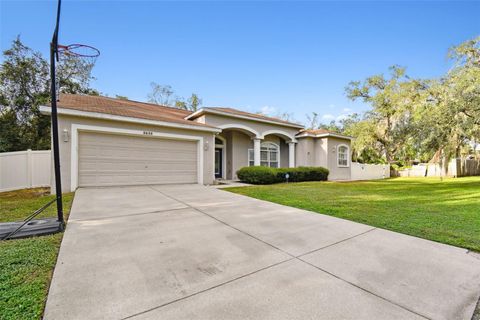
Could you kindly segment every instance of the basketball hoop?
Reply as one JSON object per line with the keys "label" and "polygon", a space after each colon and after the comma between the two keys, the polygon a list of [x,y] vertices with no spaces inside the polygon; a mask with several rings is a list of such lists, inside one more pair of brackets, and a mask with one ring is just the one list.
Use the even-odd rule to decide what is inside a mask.
{"label": "basketball hoop", "polygon": [[66,57],[70,57],[79,58],[89,63],[93,63],[97,60],[95,59],[100,55],[100,51],[96,48],[92,46],[81,44],[73,44],[69,45],[57,45],[57,50],[58,54]]}
{"label": "basketball hoop", "polygon": [[58,95],[57,91],[59,88],[58,80],[56,76],[56,63],[59,59],[60,55],[65,59],[69,59],[69,57],[77,58],[88,64],[91,68],[100,54],[99,50],[91,46],[79,44],[73,44],[65,46],[58,44],[59,29],[60,25],[61,0],[58,0],[57,9],[56,22],[55,27],[50,45],[50,63],[51,93],[51,109],[52,147],[55,178],[56,201],[57,211],[57,220],[60,227],[59,230],[63,230],[64,226],[62,188],[62,184],[60,164],[59,139],[58,124],[57,99]]}
{"label": "basketball hoop", "polygon": [[[96,48],[90,45],[78,44],[64,45],[56,44],[56,51],[55,55],[58,61],[62,61],[67,64],[76,63],[81,63],[77,66],[85,69],[91,69],[94,65],[98,56],[100,55],[100,51]],[[60,90],[60,85],[59,80],[60,79],[56,78],[56,97],[59,98]]]}

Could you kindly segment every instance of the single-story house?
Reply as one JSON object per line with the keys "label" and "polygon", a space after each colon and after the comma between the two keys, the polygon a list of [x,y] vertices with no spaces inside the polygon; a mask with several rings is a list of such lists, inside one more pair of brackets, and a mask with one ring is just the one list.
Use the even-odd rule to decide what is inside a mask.
{"label": "single-story house", "polygon": [[[236,171],[245,166],[295,167],[300,166],[323,166],[330,170],[329,180],[349,180],[351,176],[351,153],[350,148],[351,138],[324,130],[306,130],[300,124],[229,108],[207,107],[195,112],[141,102],[97,96],[61,94],[57,103],[62,181],[63,192],[75,191],[78,187],[182,183],[212,184],[217,179],[236,180]],[[41,106],[41,113],[51,114],[51,106]]]}

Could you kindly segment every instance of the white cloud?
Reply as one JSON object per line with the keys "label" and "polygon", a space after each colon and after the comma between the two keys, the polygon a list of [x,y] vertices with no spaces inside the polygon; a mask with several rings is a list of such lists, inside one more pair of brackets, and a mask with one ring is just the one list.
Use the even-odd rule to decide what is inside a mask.
{"label": "white cloud", "polygon": [[322,116],[322,120],[334,120],[336,117],[334,115],[330,114],[325,114]]}
{"label": "white cloud", "polygon": [[276,112],[276,108],[272,106],[263,106],[260,111],[261,111],[262,114],[268,115],[272,115]]}
{"label": "white cloud", "polygon": [[342,113],[348,113],[348,114],[352,112],[353,110],[349,108],[343,108]]}

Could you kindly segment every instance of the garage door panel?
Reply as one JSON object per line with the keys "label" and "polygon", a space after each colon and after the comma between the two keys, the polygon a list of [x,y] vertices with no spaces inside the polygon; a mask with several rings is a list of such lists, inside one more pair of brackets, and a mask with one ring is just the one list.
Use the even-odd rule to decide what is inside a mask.
{"label": "garage door panel", "polygon": [[[110,171],[114,172],[129,171],[131,172],[136,171],[144,171],[145,167],[145,161],[135,162],[123,161],[112,164],[112,161],[101,161],[87,160],[83,162],[82,170],[84,174],[88,172],[94,173],[100,171]],[[166,171],[171,171],[173,166],[176,171],[187,171],[191,172],[193,166],[196,166],[196,161],[174,162],[167,161],[166,163],[149,163],[147,172]],[[191,173],[196,173],[196,168],[195,170]]]}
{"label": "garage door panel", "polygon": [[192,180],[191,175],[182,174],[174,175],[166,175],[162,176],[160,182],[159,181],[158,177],[155,177],[149,174],[138,174],[134,175],[130,174],[115,173],[115,175],[105,174],[104,175],[88,174],[84,176],[84,184],[81,186],[104,186],[127,185],[160,184],[170,184],[195,183],[196,181]]}
{"label": "garage door panel", "polygon": [[197,168],[197,143],[193,141],[175,140],[159,138],[149,138],[88,132],[80,132],[79,137],[79,160],[79,186],[100,186],[154,184],[187,183],[197,183]]}
{"label": "garage door panel", "polygon": [[[87,147],[82,150],[85,158],[91,157],[97,159],[101,159],[103,158],[108,159],[112,157],[117,158],[125,158],[131,160],[139,160],[146,159],[151,160],[158,159],[162,160],[170,159],[171,161],[176,160],[187,159],[191,159],[195,157],[197,153],[196,150],[179,150],[175,148],[166,149],[148,150],[140,148],[115,148],[111,147],[97,148]],[[132,153],[136,154],[135,155],[135,159],[132,159]],[[173,149],[176,153],[171,153]]]}

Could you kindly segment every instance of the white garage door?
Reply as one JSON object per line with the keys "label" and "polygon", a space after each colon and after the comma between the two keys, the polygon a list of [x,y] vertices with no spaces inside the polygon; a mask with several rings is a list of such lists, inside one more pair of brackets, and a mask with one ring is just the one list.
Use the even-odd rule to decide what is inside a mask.
{"label": "white garage door", "polygon": [[193,141],[143,137],[87,132],[80,132],[78,143],[78,178],[79,186],[103,186],[182,183],[197,183],[197,142]]}

